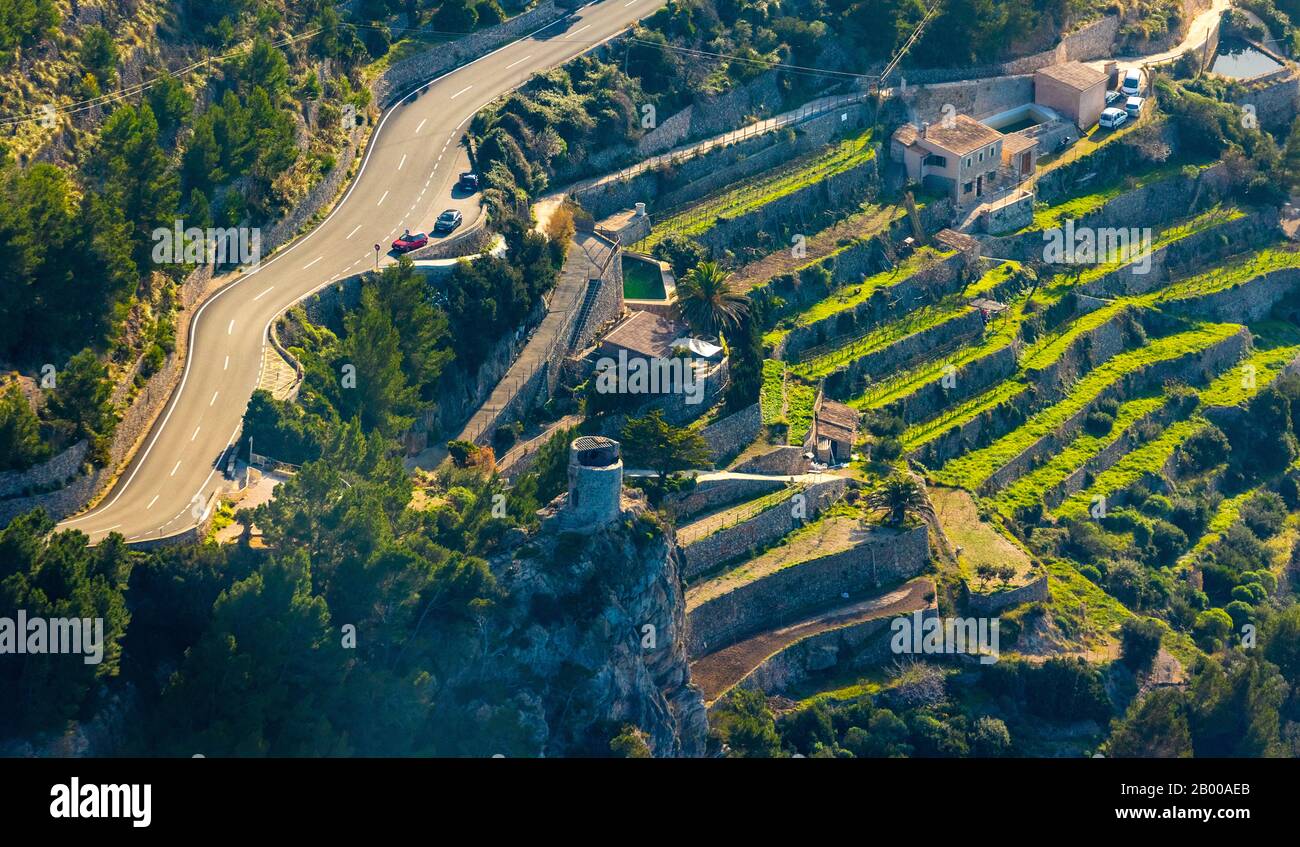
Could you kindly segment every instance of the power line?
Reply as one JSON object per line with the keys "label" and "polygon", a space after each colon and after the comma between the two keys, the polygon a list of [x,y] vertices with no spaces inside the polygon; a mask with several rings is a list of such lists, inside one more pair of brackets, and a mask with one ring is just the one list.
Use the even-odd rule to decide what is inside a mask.
{"label": "power line", "polygon": [[[178,78],[213,62],[223,62],[250,52],[254,44],[222,55],[204,58],[177,69],[125,87],[119,91],[72,103],[60,108],[45,109],[37,113],[0,118],[0,126],[48,120],[51,115],[72,115],[87,111],[101,105],[120,101],[141,93],[167,78]],[[316,29],[309,32],[284,38],[269,44],[273,47],[280,47],[316,36],[324,30]]]}

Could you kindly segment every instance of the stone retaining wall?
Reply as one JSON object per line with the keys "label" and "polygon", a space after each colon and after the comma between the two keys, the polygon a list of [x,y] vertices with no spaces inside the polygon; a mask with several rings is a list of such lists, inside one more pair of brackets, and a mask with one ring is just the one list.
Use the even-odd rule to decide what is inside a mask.
{"label": "stone retaining wall", "polygon": [[708,194],[741,182],[761,172],[773,169],[796,157],[825,146],[847,127],[857,129],[870,124],[871,109],[865,104],[851,104],[794,125],[767,131],[683,159],[678,163],[665,163],[627,178],[609,179],[576,188],[572,193],[596,219],[602,218],[640,202],[646,202],[652,211],[676,208],[691,203]]}
{"label": "stone retaining wall", "polygon": [[871,329],[921,306],[938,301],[945,296],[960,292],[964,287],[974,266],[974,257],[956,251],[950,255],[938,258],[931,264],[894,284],[880,287],[861,303],[810,324],[791,329],[781,341],[780,356],[788,361],[794,360],[806,349],[830,343],[839,338],[851,338],[864,334]]}
{"label": "stone retaining wall", "polygon": [[739,473],[769,474],[778,475],[795,475],[809,471],[810,463],[804,456],[805,448],[795,445],[774,447],[771,451],[749,459],[737,466],[734,470]]}
{"label": "stone retaining wall", "polygon": [[762,429],[762,420],[761,405],[756,403],[748,407],[723,418],[703,428],[700,434],[708,445],[714,465],[721,466],[758,438]]}
{"label": "stone retaining wall", "polygon": [[991,616],[1005,609],[1024,603],[1038,601],[1050,601],[1050,596],[1048,575],[1044,573],[1026,585],[1002,591],[983,593],[971,590],[963,579],[963,586],[967,611],[978,616]]}
{"label": "stone retaining wall", "polygon": [[[1029,391],[1018,394],[960,426],[956,426],[910,453],[909,457],[929,468],[938,468],[953,458],[986,445],[1017,427],[1031,414],[1051,398],[1037,398]],[[1202,351],[1191,353],[1176,359],[1158,362],[1138,371],[1130,372],[1102,392],[1098,397],[1110,397],[1121,402],[1136,396],[1140,392],[1158,387],[1169,379],[1178,379],[1202,385],[1208,376],[1218,373],[1244,356],[1249,346],[1249,331],[1243,327],[1240,331]]]}
{"label": "stone retaining wall", "polygon": [[[847,488],[847,481],[841,477],[805,486],[746,521],[705,536],[682,550],[682,579],[691,580],[726,563],[748,555],[767,547],[813,518],[825,508],[841,498]],[[794,516],[793,499],[798,496],[803,496],[803,517]]]}
{"label": "stone retaining wall", "polygon": [[818,181],[734,218],[719,217],[713,225],[694,239],[710,250],[716,258],[738,246],[755,243],[759,236],[770,237],[790,231],[815,231],[821,221],[830,222],[837,211],[850,209],[875,197],[879,189],[878,155],[850,169]]}
{"label": "stone retaining wall", "polygon": [[1192,234],[1152,251],[1150,266],[1145,274],[1137,264],[1125,265],[1079,287],[1075,291],[1098,297],[1109,298],[1147,293],[1167,285],[1172,275],[1185,276],[1199,268],[1212,266],[1230,256],[1277,239],[1281,233],[1276,211],[1257,212]]}
{"label": "stone retaining wall", "polygon": [[387,108],[415,87],[506,44],[567,16],[569,12],[559,7],[555,0],[543,0],[536,6],[494,26],[483,29],[399,61],[388,68],[370,87],[375,101],[382,108]]}
{"label": "stone retaining wall", "polygon": [[980,393],[998,382],[1014,375],[1018,367],[1019,339],[963,365],[955,370],[953,388],[944,388],[941,374],[909,394],[884,406],[881,411],[887,416],[897,415],[908,425],[932,418],[944,410]]}
{"label": "stone retaining wall", "polygon": [[1137,445],[1138,433],[1149,424],[1167,425],[1179,417],[1179,407],[1173,403],[1167,403],[1159,409],[1135,421],[1114,441],[1101,450],[1059,483],[1041,494],[1043,501],[1049,509],[1056,509],[1069,497],[1087,487],[1096,476],[1113,466]]}
{"label": "stone retaining wall", "polygon": [[[733,687],[760,691],[771,696],[788,692],[805,682],[816,673],[834,668],[840,671],[863,669],[886,662],[895,657],[891,644],[893,640],[892,623],[899,615],[887,615],[828,630],[797,641],[769,657],[747,674]],[[937,617],[937,606],[933,603],[921,611],[922,621]]]}
{"label": "stone retaining wall", "polygon": [[790,566],[732,590],[693,609],[687,616],[687,649],[690,656],[697,657],[720,649],[753,634],[791,623],[808,614],[876,593],[885,585],[920,574],[929,564],[929,547],[926,527],[918,526],[903,531],[874,527],[868,538],[853,548]]}
{"label": "stone retaining wall", "polygon": [[28,490],[67,482],[79,474],[89,448],[88,443],[83,440],[72,445],[46,461],[25,470],[0,473],[0,498],[12,497]]}
{"label": "stone retaining wall", "polygon": [[984,318],[978,310],[972,309],[957,317],[937,325],[901,338],[885,347],[853,359],[849,363],[838,368],[826,377],[824,385],[828,396],[844,398],[854,396],[867,382],[877,380],[888,375],[900,373],[944,345],[964,344],[983,334]]}
{"label": "stone retaining wall", "polygon": [[762,479],[739,477],[724,477],[701,481],[687,494],[673,496],[668,501],[667,506],[681,522],[695,515],[759,497],[781,489],[787,484],[783,479]]}
{"label": "stone retaining wall", "polygon": [[1165,302],[1161,307],[1171,314],[1218,322],[1250,323],[1265,319],[1279,303],[1288,296],[1300,292],[1300,269],[1286,268],[1261,275],[1221,291]]}

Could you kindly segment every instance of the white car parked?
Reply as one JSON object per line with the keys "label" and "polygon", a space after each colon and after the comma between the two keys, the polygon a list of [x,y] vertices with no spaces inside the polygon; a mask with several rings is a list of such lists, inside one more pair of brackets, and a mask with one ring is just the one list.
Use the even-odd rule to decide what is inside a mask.
{"label": "white car parked", "polygon": [[1123,94],[1129,96],[1135,96],[1140,94],[1142,89],[1142,73],[1140,69],[1134,68],[1126,72],[1120,89]]}
{"label": "white car parked", "polygon": [[1112,107],[1104,110],[1101,114],[1099,121],[1100,127],[1106,129],[1116,129],[1125,124],[1128,119],[1128,115],[1123,109]]}

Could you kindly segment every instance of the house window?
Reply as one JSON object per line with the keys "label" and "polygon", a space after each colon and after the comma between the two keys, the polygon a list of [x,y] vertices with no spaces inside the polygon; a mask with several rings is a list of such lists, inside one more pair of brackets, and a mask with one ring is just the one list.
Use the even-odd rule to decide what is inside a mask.
{"label": "house window", "polygon": [[968,170],[972,165],[972,160],[969,156],[965,161],[965,166]]}
{"label": "house window", "polygon": [[967,182],[963,184],[963,193],[969,194],[973,189],[974,182]]}
{"label": "house window", "polygon": [[946,157],[932,154],[925,156],[923,163],[927,167],[946,168],[947,166],[947,162]]}
{"label": "house window", "polygon": [[978,155],[978,161],[983,162],[984,158],[984,152],[981,150]]}

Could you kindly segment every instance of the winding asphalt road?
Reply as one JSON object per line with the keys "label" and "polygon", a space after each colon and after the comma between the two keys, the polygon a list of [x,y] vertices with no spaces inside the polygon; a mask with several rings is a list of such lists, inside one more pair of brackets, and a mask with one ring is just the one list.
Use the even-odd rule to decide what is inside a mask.
{"label": "winding asphalt road", "polygon": [[132,462],[97,508],[59,524],[85,532],[94,543],[115,531],[130,541],[145,541],[181,533],[198,523],[213,492],[226,486],[223,470],[249,397],[257,384],[268,327],[286,309],[332,281],[374,267],[376,242],[386,246],[404,228],[429,230],[440,210],[457,205],[449,194],[457,176],[458,140],[471,116],[486,103],[526,81],[535,72],[556,66],[608,39],[658,8],[661,0],[602,0],[422,86],[386,112],[373,136],[359,172],[337,207],[317,228],[224,287],[202,305],[191,323],[187,363],[179,386]]}

